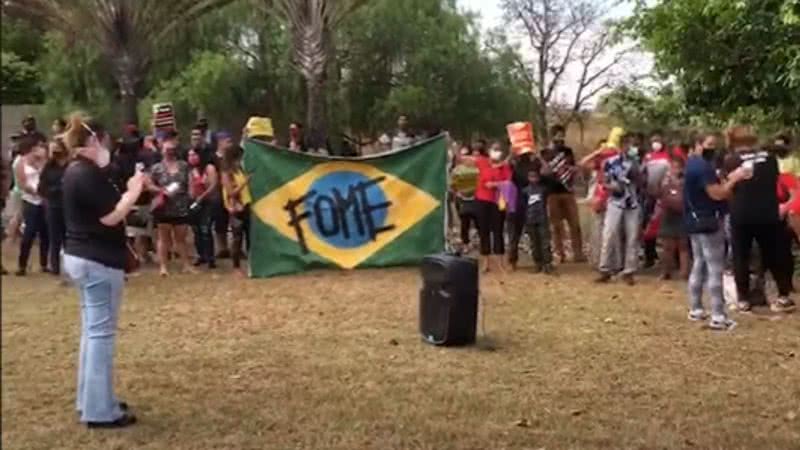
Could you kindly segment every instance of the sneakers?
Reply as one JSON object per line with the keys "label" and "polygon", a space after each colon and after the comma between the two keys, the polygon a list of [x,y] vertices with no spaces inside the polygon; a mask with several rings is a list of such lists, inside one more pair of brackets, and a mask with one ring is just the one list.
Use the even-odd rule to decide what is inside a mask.
{"label": "sneakers", "polygon": [[739,301],[737,304],[737,308],[739,312],[746,313],[751,311],[752,307],[750,303],[746,301]]}
{"label": "sneakers", "polygon": [[778,297],[770,306],[771,311],[777,313],[788,313],[794,311],[796,307],[795,303],[787,297]]}
{"label": "sneakers", "polygon": [[611,275],[606,273],[602,273],[594,282],[598,284],[605,284],[610,282],[612,277],[611,276]]}
{"label": "sneakers", "polygon": [[695,309],[688,312],[688,319],[691,321],[699,322],[700,321],[705,321],[708,317],[707,313],[702,309]]}
{"label": "sneakers", "polygon": [[737,323],[730,319],[723,317],[719,317],[715,318],[712,318],[708,324],[708,328],[715,331],[731,331],[736,327]]}

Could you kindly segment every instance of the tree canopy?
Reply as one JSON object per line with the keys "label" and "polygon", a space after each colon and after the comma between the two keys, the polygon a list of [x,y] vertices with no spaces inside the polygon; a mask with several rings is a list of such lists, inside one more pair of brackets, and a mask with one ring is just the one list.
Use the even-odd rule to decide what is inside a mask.
{"label": "tree canopy", "polygon": [[724,115],[740,113],[744,109],[762,108],[764,113],[787,125],[800,124],[800,46],[800,0],[770,0],[748,1],[709,0],[700,2],[692,0],[661,0],[649,6],[641,6],[631,22],[634,33],[654,55],[658,69],[663,76],[672,78],[685,93],[685,98],[691,108]]}

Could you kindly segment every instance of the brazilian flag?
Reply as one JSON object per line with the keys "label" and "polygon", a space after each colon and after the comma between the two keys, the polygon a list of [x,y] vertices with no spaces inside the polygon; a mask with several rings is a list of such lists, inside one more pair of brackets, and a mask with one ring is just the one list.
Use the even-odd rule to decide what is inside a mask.
{"label": "brazilian flag", "polygon": [[244,166],[250,177],[250,188],[253,199],[250,238],[250,275],[255,278],[297,273],[318,268],[352,269],[417,264],[425,255],[442,251],[445,245],[445,214],[447,179],[447,163],[446,140],[442,136],[390,153],[360,158],[339,158],[297,153],[254,140],[246,140]]}

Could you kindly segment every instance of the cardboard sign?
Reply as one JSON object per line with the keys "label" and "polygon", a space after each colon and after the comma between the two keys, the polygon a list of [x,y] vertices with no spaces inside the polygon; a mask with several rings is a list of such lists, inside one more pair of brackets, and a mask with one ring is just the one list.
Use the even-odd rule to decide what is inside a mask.
{"label": "cardboard sign", "polygon": [[153,126],[154,130],[176,130],[177,126],[172,103],[158,103],[153,105]]}
{"label": "cardboard sign", "polygon": [[511,143],[511,149],[516,155],[535,152],[536,147],[534,138],[533,125],[529,122],[517,122],[509,124],[506,126],[509,139]]}

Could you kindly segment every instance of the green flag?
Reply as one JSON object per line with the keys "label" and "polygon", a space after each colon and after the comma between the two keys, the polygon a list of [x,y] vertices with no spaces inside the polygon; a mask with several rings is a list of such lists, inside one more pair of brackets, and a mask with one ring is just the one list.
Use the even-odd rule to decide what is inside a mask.
{"label": "green flag", "polygon": [[447,181],[446,169],[447,159],[445,137],[438,137],[408,148],[381,155],[351,159],[335,158],[292,152],[253,140],[246,141],[244,166],[251,175],[250,188],[253,198],[250,237],[250,274],[254,277],[266,277],[300,272],[315,268],[336,268],[349,269],[416,264],[426,255],[442,251],[445,245],[445,204]]}

